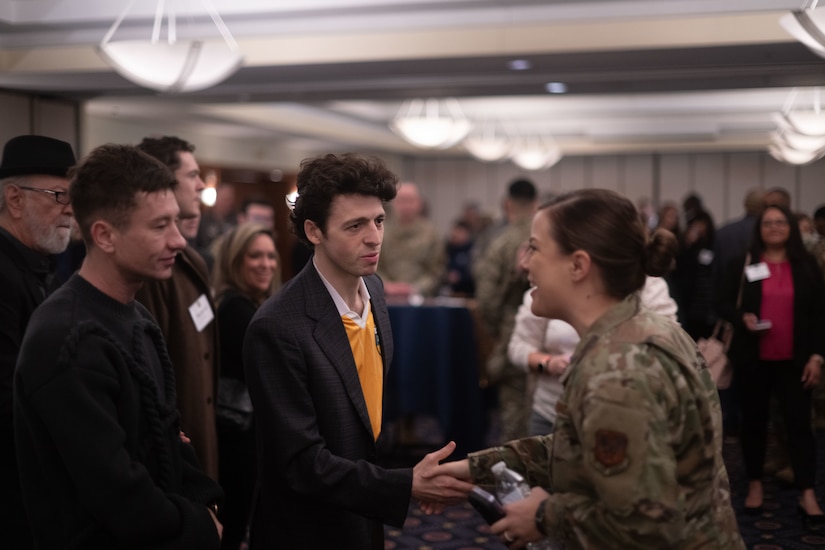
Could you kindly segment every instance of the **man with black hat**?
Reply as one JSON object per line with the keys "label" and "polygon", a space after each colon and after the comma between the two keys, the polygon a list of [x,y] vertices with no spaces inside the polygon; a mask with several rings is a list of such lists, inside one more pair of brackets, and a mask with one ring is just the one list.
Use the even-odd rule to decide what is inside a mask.
{"label": "man with black hat", "polygon": [[56,286],[52,268],[52,255],[63,252],[69,243],[73,213],[69,204],[67,171],[76,163],[71,144],[45,136],[25,135],[13,138],[5,144],[0,169],[0,287],[2,294],[0,301],[0,495],[0,530],[3,541],[10,542],[13,548],[29,548],[33,547],[22,504],[15,454],[12,413],[12,379],[24,332],[34,310]]}

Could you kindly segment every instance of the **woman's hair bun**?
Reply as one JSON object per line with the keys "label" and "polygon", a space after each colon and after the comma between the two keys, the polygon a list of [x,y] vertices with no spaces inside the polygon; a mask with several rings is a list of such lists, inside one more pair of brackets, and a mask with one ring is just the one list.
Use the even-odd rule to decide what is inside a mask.
{"label": "woman's hair bun", "polygon": [[660,277],[665,275],[673,269],[673,265],[678,246],[677,239],[673,233],[663,228],[659,228],[654,231],[647,244],[646,248],[646,252],[643,259],[643,267],[646,274],[651,276]]}

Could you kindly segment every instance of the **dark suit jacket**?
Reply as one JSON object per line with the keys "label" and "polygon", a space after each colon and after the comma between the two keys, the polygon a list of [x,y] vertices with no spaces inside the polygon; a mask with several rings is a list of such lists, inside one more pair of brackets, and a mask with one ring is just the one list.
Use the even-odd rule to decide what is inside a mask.
{"label": "dark suit jacket", "polygon": [[[757,220],[756,216],[747,215],[740,219],[727,224],[718,229],[715,234],[713,248],[714,256],[712,265],[714,277],[717,287],[724,279],[724,273],[729,263],[735,260],[743,262],[754,232],[754,228]],[[724,298],[718,294],[719,299]]]}
{"label": "dark suit jacket", "polygon": [[197,331],[188,308],[202,295],[206,295],[214,315],[218,316],[212,299],[207,268],[203,259],[192,247],[188,246],[177,257],[170,279],[146,282],[136,297],[154,316],[166,340],[169,354],[175,369],[178,408],[181,416],[181,428],[190,438],[204,472],[217,481],[218,474],[218,455],[214,400],[216,395],[219,357],[217,329],[217,320],[213,319],[201,332]]}
{"label": "dark suit jacket", "polygon": [[[412,469],[385,469],[376,465],[376,449],[365,402],[345,328],[334,303],[311,261],[302,271],[259,308],[248,329],[244,346],[244,366],[257,422],[259,481],[252,522],[251,549],[258,550],[320,548],[362,550],[383,549],[383,523],[402,527],[408,509],[412,483]],[[365,278],[382,347],[385,376],[392,357],[393,345],[382,282],[376,275]]]}
{"label": "dark suit jacket", "polygon": [[31,548],[33,543],[30,539],[24,513],[18,478],[13,431],[13,375],[25,330],[34,311],[44,300],[46,294],[53,290],[46,281],[41,282],[43,271],[48,269],[49,258],[28,250],[5,231],[0,231],[0,494],[4,495],[0,502],[0,530],[5,534],[3,540],[16,540],[17,548]]}
{"label": "dark suit jacket", "polygon": [[[807,256],[803,260],[791,263],[794,292],[793,335],[793,346],[794,364],[801,370],[814,352],[825,356],[825,287],[820,269],[812,256]],[[720,316],[732,323],[735,329],[733,338],[728,355],[735,367],[745,367],[758,361],[759,345],[759,333],[748,331],[742,320],[742,315],[747,312],[760,316],[762,295],[762,281],[750,282],[744,277],[741,307],[737,309],[735,304],[746,255],[742,254],[739,258],[731,261],[725,270],[720,303],[717,308]],[[759,263],[760,258],[751,258],[750,264]]]}

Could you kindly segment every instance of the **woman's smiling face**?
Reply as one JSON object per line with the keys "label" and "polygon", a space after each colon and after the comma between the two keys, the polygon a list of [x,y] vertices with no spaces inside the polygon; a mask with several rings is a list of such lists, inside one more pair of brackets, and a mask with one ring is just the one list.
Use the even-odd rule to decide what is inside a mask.
{"label": "woman's smiling face", "polygon": [[569,256],[563,252],[552,236],[552,228],[550,218],[547,210],[541,210],[534,215],[527,251],[522,260],[522,267],[527,271],[531,283],[535,288],[532,293],[533,300],[531,309],[534,314],[543,317],[561,319],[565,319],[565,297],[569,295],[570,286],[569,269]]}

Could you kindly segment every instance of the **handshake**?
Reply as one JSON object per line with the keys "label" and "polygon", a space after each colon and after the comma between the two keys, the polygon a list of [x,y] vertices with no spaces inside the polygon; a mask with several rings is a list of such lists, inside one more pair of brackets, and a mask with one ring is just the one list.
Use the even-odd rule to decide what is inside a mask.
{"label": "handshake", "polygon": [[[466,501],[475,487],[473,483],[468,459],[464,459],[452,462],[440,463],[452,454],[455,449],[455,442],[450,442],[442,448],[426,455],[413,469],[412,499],[416,501],[423,512],[428,515],[442,512],[447,506]],[[509,548],[517,549],[526,546],[529,542],[541,540],[545,537],[538,529],[536,523],[536,513],[540,503],[547,499],[549,494],[540,487],[534,487],[526,498],[503,506],[504,516],[491,524],[491,533],[502,536]]]}
{"label": "handshake", "polygon": [[440,513],[446,506],[465,501],[468,495],[474,486],[471,481],[469,463],[466,459],[453,462],[440,463],[453,453],[456,447],[456,443],[451,441],[443,447],[426,455],[413,469],[412,497],[426,514]]}

